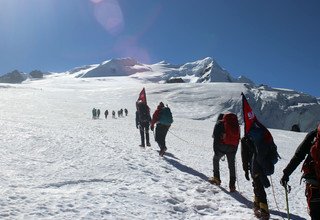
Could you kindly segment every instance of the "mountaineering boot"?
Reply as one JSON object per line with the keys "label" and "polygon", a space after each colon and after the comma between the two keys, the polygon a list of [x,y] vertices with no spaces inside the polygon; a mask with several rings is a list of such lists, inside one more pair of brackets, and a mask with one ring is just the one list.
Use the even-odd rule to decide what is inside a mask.
{"label": "mountaineering boot", "polygon": [[168,148],[165,147],[161,148],[161,149],[159,153],[159,157],[160,155],[162,157],[166,151],[167,149]]}
{"label": "mountaineering boot", "polygon": [[261,213],[260,220],[269,220],[270,218],[270,214],[263,211],[261,211]]}
{"label": "mountaineering boot", "polygon": [[259,220],[268,220],[270,219],[270,215],[269,213],[264,211],[263,209],[260,209],[258,210],[254,213],[257,218],[259,218]]}
{"label": "mountaineering boot", "polygon": [[260,218],[261,216],[261,212],[259,208],[255,209],[254,207],[254,213],[255,217]]}
{"label": "mountaineering boot", "polygon": [[261,220],[268,220],[270,219],[270,215],[268,207],[269,206],[265,203],[261,203],[260,201],[259,205],[260,209],[259,209],[254,213],[256,217],[260,219]]}
{"label": "mountaineering boot", "polygon": [[233,186],[229,186],[229,191],[232,192],[236,192],[236,188],[233,184]]}
{"label": "mountaineering boot", "polygon": [[147,146],[151,147],[150,146],[152,145],[148,142],[147,141]]}
{"label": "mountaineering boot", "polygon": [[212,184],[219,186],[221,185],[221,180],[217,177],[210,177],[208,181]]}
{"label": "mountaineering boot", "polygon": [[259,202],[258,201],[254,201],[253,204],[253,210],[256,217],[259,213],[260,216],[260,209]]}
{"label": "mountaineering boot", "polygon": [[145,147],[145,145],[143,144],[138,145],[141,147]]}

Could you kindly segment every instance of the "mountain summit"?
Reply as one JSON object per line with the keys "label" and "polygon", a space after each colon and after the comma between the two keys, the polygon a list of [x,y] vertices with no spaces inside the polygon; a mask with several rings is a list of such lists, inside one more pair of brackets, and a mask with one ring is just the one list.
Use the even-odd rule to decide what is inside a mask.
{"label": "mountain summit", "polygon": [[88,72],[83,72],[77,76],[80,77],[95,77],[118,76],[128,76],[153,82],[167,82],[174,79],[180,79],[180,82],[192,83],[215,82],[234,82],[251,83],[253,82],[245,77],[233,78],[226,70],[222,69],[214,59],[207,57],[205,59],[180,65],[172,65],[164,61],[151,65],[138,63],[137,61],[131,58],[116,59],[112,59],[95,66],[94,68],[88,68]]}

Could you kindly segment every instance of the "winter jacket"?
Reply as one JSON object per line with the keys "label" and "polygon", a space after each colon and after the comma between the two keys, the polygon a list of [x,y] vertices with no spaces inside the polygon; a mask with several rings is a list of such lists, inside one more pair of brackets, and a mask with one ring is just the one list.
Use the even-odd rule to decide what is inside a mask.
{"label": "winter jacket", "polygon": [[141,121],[140,116],[140,115],[139,111],[136,111],[136,119],[135,117],[136,126],[137,128],[139,124],[140,125],[144,127],[149,127],[149,125],[151,118],[149,113],[148,117],[148,120],[146,121]]}
{"label": "winter jacket", "polygon": [[252,177],[255,178],[259,177],[260,180],[263,186],[266,188],[270,186],[270,183],[266,175],[262,172],[261,168],[256,159],[257,156],[255,152],[255,147],[253,143],[249,138],[245,136],[241,140],[241,153],[243,169],[246,173],[246,171],[250,171]]}
{"label": "winter jacket", "polygon": [[241,140],[241,154],[243,170],[246,172],[251,170],[251,166],[253,154],[253,147],[254,147],[248,138],[244,137]]}
{"label": "winter jacket", "polygon": [[154,124],[155,124],[159,121],[160,115],[160,113],[162,109],[164,106],[158,105],[158,106],[152,117],[151,124],[151,128],[154,128]]}
{"label": "winter jacket", "polygon": [[[307,156],[306,160],[311,159],[310,150],[314,143],[315,138],[317,133],[317,129],[315,129],[307,134],[305,138],[298,147],[294,155],[287,166],[286,167],[283,171],[284,175],[288,176],[288,178],[297,167],[305,158]],[[317,182],[316,174],[315,173],[311,173],[309,174],[305,175],[304,173],[303,178],[305,178],[307,182],[311,182],[313,183]]]}
{"label": "winter jacket", "polygon": [[222,121],[220,120],[218,121],[217,121],[214,127],[213,133],[212,137],[214,138],[214,144],[213,142],[214,147],[215,147],[220,144],[222,143],[222,141],[224,130],[224,125]]}

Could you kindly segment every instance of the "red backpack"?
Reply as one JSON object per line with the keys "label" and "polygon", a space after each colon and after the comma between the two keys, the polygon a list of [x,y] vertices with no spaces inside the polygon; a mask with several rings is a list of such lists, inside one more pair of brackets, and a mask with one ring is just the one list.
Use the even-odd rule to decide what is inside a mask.
{"label": "red backpack", "polygon": [[315,174],[318,181],[320,184],[320,125],[319,123],[317,130],[317,132],[315,140],[313,144],[310,149],[310,154],[309,154],[304,162],[303,167],[302,165],[303,176],[306,176]]}
{"label": "red backpack", "polygon": [[240,139],[240,129],[237,116],[235,114],[231,113],[225,113],[222,120],[224,127],[224,132],[222,140],[222,143],[227,145],[238,146]]}
{"label": "red backpack", "polygon": [[318,180],[318,183],[320,183],[320,125],[319,123],[317,130],[317,134],[316,139],[314,144],[311,148],[310,152],[311,156],[314,161],[315,172]]}

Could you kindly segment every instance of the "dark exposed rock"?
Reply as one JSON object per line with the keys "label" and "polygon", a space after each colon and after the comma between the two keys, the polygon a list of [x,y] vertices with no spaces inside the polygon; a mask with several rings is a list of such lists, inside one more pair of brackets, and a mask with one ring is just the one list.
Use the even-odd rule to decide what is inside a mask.
{"label": "dark exposed rock", "polygon": [[38,70],[35,70],[29,73],[30,77],[34,78],[39,79],[43,78],[44,73]]}
{"label": "dark exposed rock", "polygon": [[25,75],[17,70],[15,70],[2,76],[0,76],[0,83],[10,83],[17,84],[22,82],[27,79],[26,78]]}
{"label": "dark exposed rock", "polygon": [[166,80],[166,83],[184,83],[185,81],[181,78],[173,78]]}

